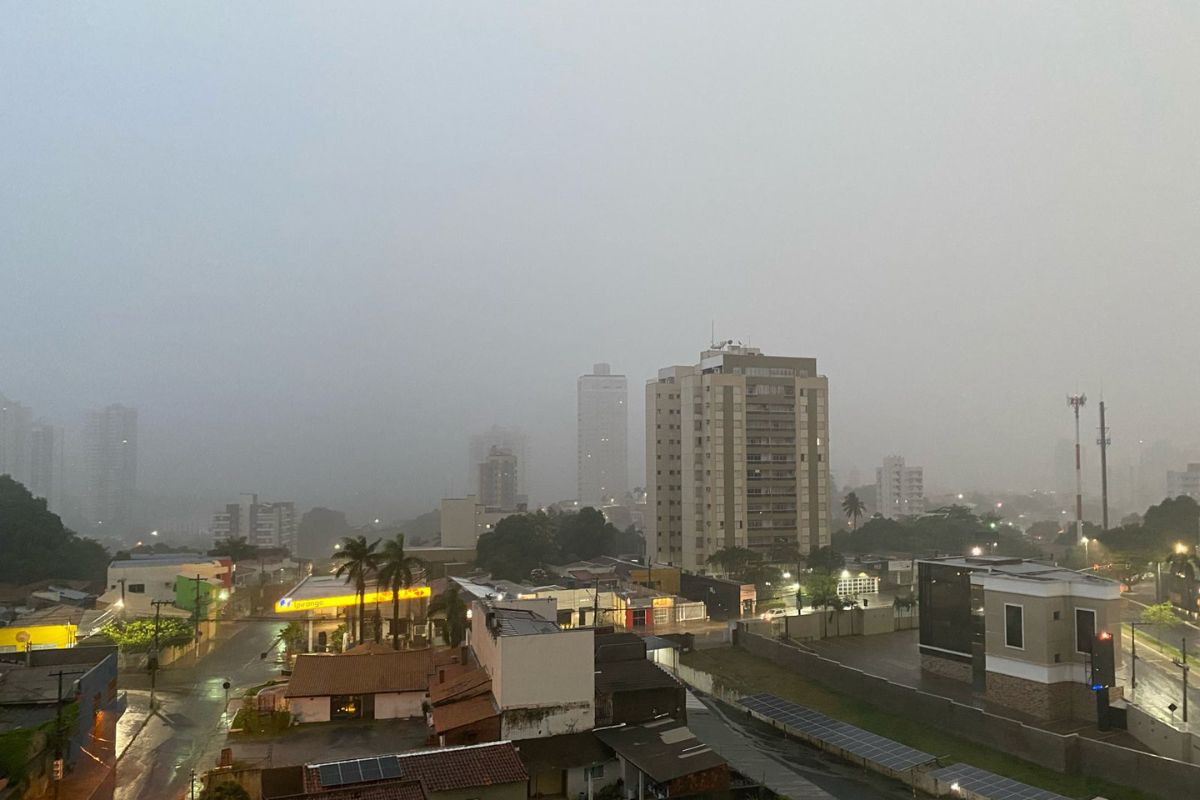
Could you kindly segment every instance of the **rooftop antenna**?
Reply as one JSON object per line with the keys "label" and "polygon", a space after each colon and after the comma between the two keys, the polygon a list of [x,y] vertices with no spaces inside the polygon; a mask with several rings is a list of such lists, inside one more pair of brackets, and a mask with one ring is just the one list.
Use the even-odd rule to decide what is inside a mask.
{"label": "rooftop antenna", "polygon": [[1100,448],[1101,471],[1102,507],[1102,525],[1104,530],[1109,529],[1108,485],[1107,476],[1107,464],[1106,451],[1111,442],[1109,434],[1109,429],[1106,425],[1105,416],[1105,402],[1102,398],[1099,403],[1099,418],[1100,424],[1097,442]]}
{"label": "rooftop antenna", "polygon": [[710,347],[716,347],[715,332],[715,318],[710,323]]}

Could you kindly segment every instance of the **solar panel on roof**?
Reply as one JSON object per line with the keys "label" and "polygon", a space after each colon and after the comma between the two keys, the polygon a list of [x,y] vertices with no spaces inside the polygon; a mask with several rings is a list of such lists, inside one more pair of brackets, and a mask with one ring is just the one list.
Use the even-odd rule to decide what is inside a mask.
{"label": "solar panel on roof", "polygon": [[356,783],[363,781],[362,773],[359,760],[348,761],[340,762],[341,778],[343,784]]}
{"label": "solar panel on roof", "polygon": [[378,759],[364,759],[359,762],[363,781],[368,781],[378,780],[382,777],[382,773]]}
{"label": "solar panel on roof", "polygon": [[989,800],[1068,800],[1061,795],[965,764],[957,764],[931,772],[942,783],[957,783],[963,789]]}
{"label": "solar panel on roof", "polygon": [[770,694],[759,694],[744,698],[739,702],[745,707],[827,743],[838,747],[852,754],[872,760],[896,771],[901,771],[935,760],[931,755]]}
{"label": "solar panel on roof", "polygon": [[397,756],[384,756],[379,759],[382,775],[385,778],[396,778],[402,776],[402,772]]}
{"label": "solar panel on roof", "polygon": [[321,765],[317,768],[320,782],[323,787],[337,786],[342,784],[338,763]]}

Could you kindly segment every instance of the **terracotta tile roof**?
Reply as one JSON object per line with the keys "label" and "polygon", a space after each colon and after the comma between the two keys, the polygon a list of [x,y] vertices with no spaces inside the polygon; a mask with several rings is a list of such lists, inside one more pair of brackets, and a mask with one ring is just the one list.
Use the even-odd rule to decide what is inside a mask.
{"label": "terracotta tile roof", "polygon": [[488,693],[458,702],[451,703],[434,707],[432,711],[433,726],[436,733],[440,735],[457,728],[487,719],[498,715],[491,694]]}
{"label": "terracotta tile roof", "polygon": [[298,656],[285,696],[290,697],[367,694],[427,690],[432,666],[431,651],[427,648],[422,650],[394,651],[383,653],[330,655],[308,654]]}
{"label": "terracotta tile roof", "polygon": [[453,701],[463,700],[490,692],[492,684],[491,680],[484,668],[473,668],[439,684],[430,685],[430,701],[434,706]]}
{"label": "terracotta tile roof", "polygon": [[466,647],[453,648],[448,647],[435,649],[433,659],[435,665],[440,666],[451,664],[461,664],[465,663],[464,654]]}
{"label": "terracotta tile roof", "polygon": [[386,654],[396,652],[393,648],[390,643],[382,642],[366,642],[355,646],[345,652],[348,654]]}
{"label": "terracotta tile roof", "polygon": [[[528,775],[512,742],[507,741],[484,744],[426,749],[396,754],[402,773],[406,779],[420,781],[427,794],[528,781]],[[318,764],[308,764],[305,768],[308,773],[305,783],[311,790],[330,791],[320,788]],[[365,789],[363,784],[356,785]]]}
{"label": "terracotta tile roof", "polygon": [[404,781],[390,781],[366,784],[356,784],[304,795],[304,800],[426,800],[427,796],[419,780],[406,780]]}

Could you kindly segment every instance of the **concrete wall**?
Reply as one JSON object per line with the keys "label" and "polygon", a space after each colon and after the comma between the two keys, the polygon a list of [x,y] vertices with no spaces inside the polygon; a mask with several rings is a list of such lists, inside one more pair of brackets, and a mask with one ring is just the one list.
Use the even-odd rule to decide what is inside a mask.
{"label": "concrete wall", "polygon": [[429,793],[429,800],[527,800],[528,792],[527,782],[521,782],[471,787],[463,789]]}
{"label": "concrete wall", "polygon": [[1129,704],[1127,708],[1127,731],[1158,755],[1195,764],[1200,764],[1200,736],[1176,729],[1167,723],[1152,716],[1135,705]]}
{"label": "concrete wall", "polygon": [[375,695],[374,702],[375,719],[401,719],[424,718],[422,704],[426,697],[426,693],[421,691],[413,692],[391,693],[380,693]]}
{"label": "concrete wall", "polygon": [[330,698],[326,697],[288,698],[288,707],[295,720],[300,723],[326,722],[330,721]]}
{"label": "concrete wall", "polygon": [[1087,774],[1139,790],[1151,796],[1171,799],[1190,796],[1200,784],[1200,767],[1181,761],[1081,737],[1075,734],[1062,735],[1030,726],[875,676],[778,641],[739,630],[736,640],[739,647],[841,692],[867,699],[873,704],[894,714],[923,721],[930,726],[1010,755],[1067,774]]}
{"label": "concrete wall", "polygon": [[883,634],[914,627],[915,615],[898,616],[892,606],[878,606],[880,607],[852,609],[840,612],[824,610],[784,618],[784,628],[789,638],[804,641],[838,636]]}

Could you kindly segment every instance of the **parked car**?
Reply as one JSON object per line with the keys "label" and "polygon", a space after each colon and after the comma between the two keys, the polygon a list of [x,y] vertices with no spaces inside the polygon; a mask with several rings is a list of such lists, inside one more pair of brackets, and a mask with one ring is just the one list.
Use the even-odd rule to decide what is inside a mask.
{"label": "parked car", "polygon": [[766,611],[761,615],[761,619],[765,621],[777,621],[782,619],[787,616],[795,615],[798,611],[793,608],[784,608],[773,608]]}

